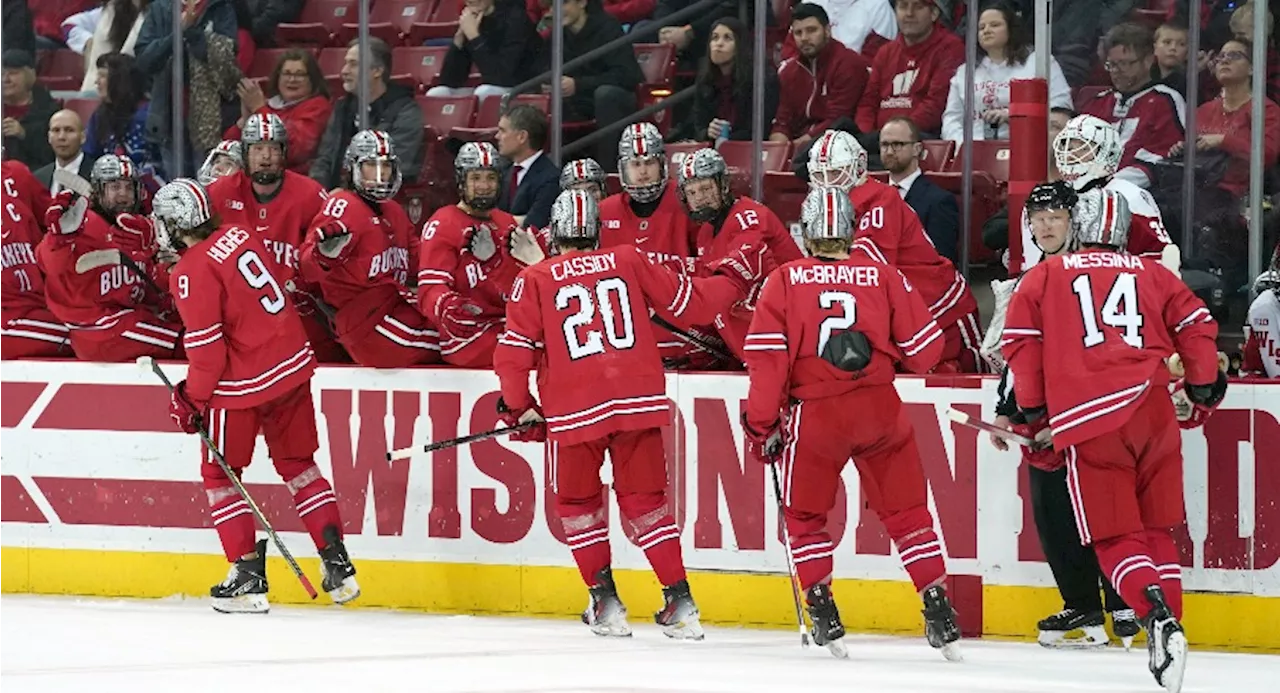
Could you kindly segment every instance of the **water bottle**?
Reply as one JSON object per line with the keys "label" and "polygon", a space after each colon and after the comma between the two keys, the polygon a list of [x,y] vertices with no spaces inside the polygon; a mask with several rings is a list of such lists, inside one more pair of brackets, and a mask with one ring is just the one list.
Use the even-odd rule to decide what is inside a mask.
{"label": "water bottle", "polygon": [[715,147],[718,149],[721,144],[729,139],[731,128],[730,124],[726,121],[721,123],[720,131],[715,141]]}

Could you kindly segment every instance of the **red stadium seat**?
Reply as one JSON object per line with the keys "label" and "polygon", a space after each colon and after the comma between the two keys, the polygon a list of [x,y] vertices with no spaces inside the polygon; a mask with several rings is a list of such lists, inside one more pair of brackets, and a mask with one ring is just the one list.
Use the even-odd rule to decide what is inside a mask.
{"label": "red stadium seat", "polygon": [[946,171],[955,153],[956,143],[950,140],[926,140],[922,142],[923,150],[919,163],[921,170],[926,172],[937,171]]}
{"label": "red stadium seat", "polygon": [[[751,169],[752,149],[752,142],[728,140],[720,144],[718,150],[730,168],[739,170],[749,175]],[[764,141],[763,145],[762,160],[765,171],[789,172],[791,170],[790,143],[784,142]]]}
{"label": "red stadium seat", "polygon": [[448,47],[440,46],[416,47],[398,47],[393,49],[392,65],[395,70],[407,73],[412,76],[412,81],[417,83],[419,91],[423,92],[437,84]]}
{"label": "red stadium seat", "polygon": [[435,39],[451,39],[457,31],[461,9],[461,3],[454,0],[440,0],[429,16],[420,21],[415,23],[410,27],[408,41],[409,45],[419,45],[428,40]]}
{"label": "red stadium seat", "polygon": [[677,142],[665,144],[665,152],[668,159],[670,175],[674,178],[676,166],[678,165],[678,159],[682,159],[684,155],[688,154],[700,149],[707,148],[709,145],[703,142]]}
{"label": "red stadium seat", "polygon": [[331,44],[344,23],[348,23],[358,18],[358,0],[307,0],[295,23],[282,23],[277,26],[276,37],[278,45],[307,45],[319,47]]}
{"label": "red stadium seat", "polygon": [[101,100],[94,98],[72,98],[65,101],[63,107],[68,110],[74,111],[80,116],[83,123],[87,125],[90,118],[97,109]]}
{"label": "red stadium seat", "polygon": [[60,49],[52,51],[44,52],[37,61],[39,82],[51,91],[74,90],[79,90],[85,75],[85,57],[69,49]]}
{"label": "red stadium seat", "polygon": [[[1009,177],[1009,168],[1010,146],[1008,141],[1002,140],[977,140],[972,143],[973,149],[973,171],[978,172],[985,172],[991,174],[1000,184],[1007,184]],[[963,164],[964,145],[960,145],[950,168],[950,172],[960,172]]]}
{"label": "red stadium seat", "polygon": [[635,55],[644,76],[643,85],[657,86],[669,88],[674,78],[676,66],[674,46],[667,44],[638,44],[632,44]]}
{"label": "red stadium seat", "polygon": [[[392,46],[405,45],[413,24],[421,21],[430,15],[436,4],[436,0],[378,0],[369,11],[369,34],[380,38]],[[339,44],[344,45],[358,34],[358,21],[348,21],[342,25],[338,40]]]}
{"label": "red stadium seat", "polygon": [[[449,132],[449,136],[466,141],[492,141],[496,135],[499,121],[502,114],[502,99],[498,97],[490,97],[481,102],[471,127],[455,127]],[[532,105],[545,113],[549,110],[549,96],[540,94],[521,94],[511,100],[511,105],[522,104]]]}
{"label": "red stadium seat", "polygon": [[437,139],[443,138],[455,128],[472,127],[478,101],[473,96],[457,97],[440,97],[420,96],[415,99],[423,111],[425,125],[430,135]]}
{"label": "red stadium seat", "polygon": [[327,77],[339,75],[344,65],[346,54],[348,49],[344,47],[335,47],[321,49],[317,56],[318,65],[322,74]]}

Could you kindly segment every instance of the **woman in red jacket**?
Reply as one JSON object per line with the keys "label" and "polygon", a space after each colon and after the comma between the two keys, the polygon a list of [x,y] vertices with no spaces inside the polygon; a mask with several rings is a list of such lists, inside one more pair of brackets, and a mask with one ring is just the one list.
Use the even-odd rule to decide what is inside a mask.
{"label": "woman in red jacket", "polygon": [[241,118],[223,134],[225,139],[240,140],[242,126],[252,113],[274,113],[284,121],[288,138],[286,168],[307,175],[322,133],[330,116],[331,104],[325,80],[314,56],[305,50],[291,49],[283,54],[274,69],[266,86],[269,96],[252,80],[242,79],[239,89],[241,104]]}

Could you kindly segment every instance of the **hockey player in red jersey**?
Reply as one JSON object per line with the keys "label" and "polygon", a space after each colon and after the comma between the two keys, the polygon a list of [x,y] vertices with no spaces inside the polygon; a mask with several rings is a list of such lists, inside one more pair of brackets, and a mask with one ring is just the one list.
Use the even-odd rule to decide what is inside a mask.
{"label": "hockey player in red jersey", "polygon": [[[934,367],[943,350],[943,334],[918,293],[898,269],[858,252],[852,255],[855,213],[846,192],[839,187],[814,187],[801,207],[806,247],[812,257],[785,264],[768,276],[745,345],[750,382],[743,422],[748,454],[766,463],[782,462],[782,501],[789,546],[812,620],[814,640],[841,657],[847,656],[843,627],[831,590],[834,543],[826,528],[828,514],[834,506],[840,472],[852,456],[868,506],[883,522],[923,603],[927,641],[948,659],[959,660],[957,618],[945,592],[946,564],[927,504],[927,488],[913,429],[893,384],[896,362],[909,372],[924,373]],[[859,412],[858,425],[850,425],[850,412]]]}
{"label": "hockey player in red jersey", "polygon": [[[605,500],[599,474],[606,450],[611,458],[614,488],[628,537],[643,550],[663,587],[664,605],[654,618],[670,638],[702,639],[703,633],[683,565],[678,528],[668,508],[665,452],[660,429],[671,421],[659,351],[649,319],[650,307],[659,307],[680,318],[703,324],[743,296],[746,288],[758,278],[768,254],[750,249],[728,256],[707,279],[693,279],[649,262],[635,247],[598,248],[600,227],[597,203],[587,191],[563,191],[553,205],[551,235],[560,255],[523,270],[513,285],[505,330],[494,357],[507,423],[543,422],[522,439],[550,439],[550,473],[558,512],[591,601],[582,619],[598,635],[628,636],[631,632],[612,577]],[[538,369],[541,406],[529,392],[529,373]]]}
{"label": "hockey player in red jersey", "polygon": [[0,201],[3,231],[0,235],[0,257],[3,261],[2,285],[3,289],[0,307],[0,358],[9,359],[40,357],[71,356],[67,326],[50,312],[46,306],[43,275],[38,265],[35,250],[42,237],[39,225],[27,205],[12,192],[7,180],[0,191]]}
{"label": "hockey player in red jersey", "polygon": [[520,233],[513,216],[496,208],[499,190],[498,153],[492,143],[465,143],[455,158],[455,174],[460,200],[456,205],[438,209],[423,228],[417,268],[418,308],[438,330],[443,361],[455,366],[491,368],[494,349],[504,326],[506,301],[515,277],[525,265],[539,258],[524,256],[524,263],[511,255],[513,235]]}
{"label": "hockey player in red jersey", "polygon": [[944,350],[936,372],[981,372],[985,366],[980,354],[982,336],[978,320],[978,305],[966,280],[949,260],[939,255],[915,214],[893,187],[867,177],[867,153],[852,135],[842,131],[828,130],[816,141],[809,151],[808,168],[812,184],[837,187],[847,190],[858,216],[855,247],[899,269],[919,292],[944,334]]}
{"label": "hockey player in red jersey", "polygon": [[216,180],[230,175],[244,169],[244,162],[240,140],[222,140],[214,149],[210,151],[198,172],[197,177],[198,182],[207,188]]}
{"label": "hockey player in red jersey", "polygon": [[598,202],[602,202],[607,196],[606,181],[607,179],[602,167],[594,159],[586,158],[571,161],[564,165],[559,179],[561,191],[572,190],[582,190],[590,192]]}
{"label": "hockey player in red jersey", "polygon": [[289,290],[290,281],[304,292],[291,294],[318,359],[322,362],[345,362],[347,358],[333,336],[328,320],[311,296],[313,288],[297,279],[301,248],[313,219],[323,209],[328,194],[319,183],[309,177],[286,169],[288,138],[284,122],[274,113],[256,113],[248,117],[242,130],[240,151],[243,157],[244,168],[217,178],[206,188],[215,209],[224,223],[240,225],[260,233],[269,252],[268,262],[274,277]]}
{"label": "hockey player in red jersey", "polygon": [[319,287],[324,301],[336,310],[333,322],[339,341],[357,364],[390,369],[440,361],[439,335],[416,308],[416,294],[408,285],[408,276],[418,268],[419,237],[402,206],[393,199],[401,184],[402,174],[391,141],[385,132],[367,130],[354,134],[345,154],[344,167],[348,187],[332,195],[312,224],[312,229],[302,248],[301,273],[304,280]]}
{"label": "hockey player in red jersey", "polygon": [[683,261],[692,269],[692,258],[696,257],[698,224],[689,218],[681,204],[679,193],[670,177],[663,139],[654,124],[643,122],[626,127],[620,138],[618,167],[622,192],[608,197],[600,203],[601,227],[600,243],[602,248],[624,245],[633,245],[648,254],[653,261],[658,262],[675,259]]}
{"label": "hockey player in red jersey", "polygon": [[[45,279],[45,297],[49,310],[70,328],[70,343],[78,359],[114,362],[130,361],[139,357],[174,358],[179,354],[181,325],[172,314],[171,298],[164,292],[165,268],[156,259],[158,247],[151,220],[139,215],[141,187],[134,163],[126,157],[106,154],[95,162],[91,172],[92,198],[84,198],[67,189],[55,197],[45,215],[46,234],[35,252]],[[123,255],[144,273],[142,277],[122,259]]]}
{"label": "hockey player in red jersey", "polygon": [[[174,387],[169,414],[183,432],[194,433],[203,428],[237,475],[251,462],[257,435],[262,433],[272,459],[322,560],[323,588],[339,604],[359,596],[354,569],[342,541],[342,525],[334,492],[313,459],[319,443],[310,385],[316,362],[298,315],[271,269],[271,251],[257,232],[240,224],[221,224],[204,189],[195,180],[182,178],[165,185],[155,196],[153,216],[162,246],[184,252],[169,274],[171,290],[188,331],[183,336],[189,363],[186,379]],[[217,611],[261,613],[269,609],[265,559],[266,540],[255,542],[255,521],[249,507],[206,448],[202,453],[201,474],[214,525],[231,568],[225,581],[211,588],[212,606]]]}
{"label": "hockey player in red jersey", "polygon": [[49,193],[46,189],[34,176],[26,165],[16,160],[7,159],[0,162],[0,169],[6,194],[21,200],[38,218],[42,218],[51,203],[51,198]]}
{"label": "hockey player in red jersey", "polygon": [[1048,427],[1054,447],[1066,454],[1067,480],[1082,542],[1093,546],[1101,568],[1147,630],[1150,668],[1158,683],[1174,692],[1180,688],[1186,661],[1187,641],[1180,623],[1182,608],[1179,556],[1171,531],[1184,522],[1181,440],[1173,405],[1166,392],[1170,372],[1163,361],[1177,351],[1185,367],[1185,394],[1192,404],[1188,425],[1201,425],[1226,395],[1227,378],[1217,365],[1217,327],[1205,305],[1172,273],[1154,261],[1116,252],[1125,247],[1130,217],[1124,196],[1105,188],[1082,194],[1073,216],[1073,239],[1082,250],[1043,261],[1023,277],[1011,301],[1003,333],[1003,351],[1013,373],[1017,403],[1032,435]]}

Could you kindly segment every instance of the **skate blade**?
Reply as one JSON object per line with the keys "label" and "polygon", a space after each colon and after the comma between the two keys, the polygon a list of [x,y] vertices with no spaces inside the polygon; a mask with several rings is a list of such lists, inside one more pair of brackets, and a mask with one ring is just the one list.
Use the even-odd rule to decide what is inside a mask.
{"label": "skate blade", "polygon": [[1132,649],[1132,644],[1135,636],[1127,636],[1121,638],[1123,646],[1126,652],[1130,652]]}
{"label": "skate blade", "polygon": [[592,633],[598,636],[605,637],[632,637],[632,631],[627,623],[624,621],[620,623],[603,623],[593,624],[589,626]]}
{"label": "skate blade", "polygon": [[[1038,641],[1044,647],[1056,649],[1072,649],[1076,650],[1101,648],[1109,645],[1109,638],[1102,626],[1088,626],[1071,631],[1040,631]],[[1071,633],[1081,633],[1073,637]]]}
{"label": "skate blade", "polygon": [[950,662],[963,662],[964,658],[959,645],[959,641],[954,641],[941,647],[940,650],[944,658]]}
{"label": "skate blade", "polygon": [[835,640],[828,642],[823,645],[833,656],[839,659],[848,659],[849,655],[848,649],[842,638],[840,638]]}
{"label": "skate blade", "polygon": [[337,604],[344,604],[358,598],[361,594],[360,588],[354,577],[348,577],[336,588],[328,591],[329,596]]}
{"label": "skate blade", "polygon": [[670,625],[666,625],[662,626],[663,633],[669,638],[676,640],[689,640],[700,641],[705,638],[705,633],[696,614],[691,617]]}
{"label": "skate blade", "polygon": [[1188,642],[1184,633],[1178,632],[1170,636],[1167,646],[1167,653],[1171,661],[1158,681],[1169,693],[1179,693],[1182,687],[1188,655]]}
{"label": "skate blade", "polygon": [[269,603],[265,594],[249,594],[226,598],[211,598],[211,605],[214,610],[223,613],[233,614],[240,613],[259,613],[264,614],[269,612]]}

